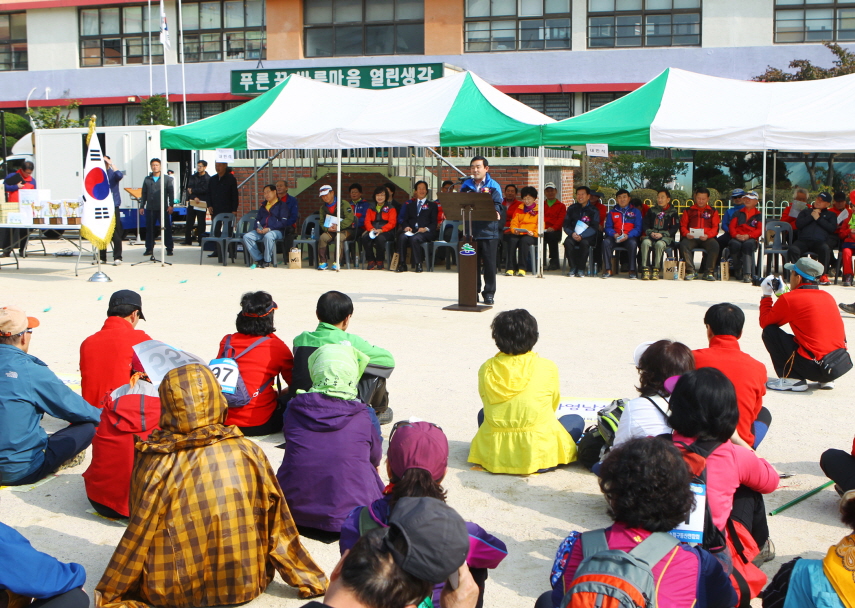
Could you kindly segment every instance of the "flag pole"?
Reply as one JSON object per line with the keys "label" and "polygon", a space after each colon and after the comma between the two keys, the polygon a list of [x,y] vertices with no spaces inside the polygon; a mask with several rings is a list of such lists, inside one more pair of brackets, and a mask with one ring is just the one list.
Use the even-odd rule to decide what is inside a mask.
{"label": "flag pole", "polygon": [[187,102],[186,89],[185,66],[183,30],[183,20],[181,0],[178,0],[178,14],[179,30],[178,45],[179,59],[181,66],[182,94],[182,124],[187,124]]}
{"label": "flag pole", "polygon": [[538,278],[543,278],[544,256],[543,246],[544,242],[544,238],[543,234],[544,228],[544,218],[546,198],[545,193],[545,147],[541,145],[538,150],[538,183],[539,195],[537,204],[538,206],[538,235],[536,243],[537,251],[536,259],[538,263],[535,268],[533,259],[533,270]]}
{"label": "flag pole", "polygon": [[148,0],[148,38],[149,46],[148,44],[149,52],[149,82],[150,86],[149,97],[153,97],[153,73],[152,38],[151,27],[152,23],[151,16],[151,0]]}
{"label": "flag pole", "polygon": [[335,251],[336,260],[335,264],[339,271],[340,267],[339,261],[341,257],[341,221],[342,217],[341,212],[341,199],[342,195],[341,190],[341,183],[342,185],[341,174],[342,150],[339,146],[337,161],[337,188],[336,192],[337,208],[337,215],[339,219],[339,224],[336,231],[336,253]]}
{"label": "flag pole", "polygon": [[[160,191],[160,208],[161,238],[161,266],[165,267],[165,254],[166,226],[165,211],[165,191],[168,175],[166,171],[166,157],[167,151],[163,148],[161,151],[161,167],[160,182],[161,186]],[[155,230],[153,226],[151,230]]]}

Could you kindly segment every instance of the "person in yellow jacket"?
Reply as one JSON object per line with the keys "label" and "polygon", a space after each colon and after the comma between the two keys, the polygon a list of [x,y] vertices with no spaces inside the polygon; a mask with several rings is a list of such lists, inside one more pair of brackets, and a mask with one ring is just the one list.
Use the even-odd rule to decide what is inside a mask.
{"label": "person in yellow jacket", "polygon": [[482,365],[479,371],[479,392],[484,407],[479,414],[479,429],[471,444],[468,461],[477,464],[492,473],[527,474],[544,471],[576,460],[576,443],[583,431],[585,421],[578,415],[565,416],[559,421],[555,414],[560,398],[558,367],[551,361],[541,358],[532,350],[538,339],[537,320],[524,308],[498,313],[491,326],[492,335],[500,352]]}
{"label": "person in yellow jacket", "polygon": [[530,246],[536,246],[538,233],[538,212],[537,201],[538,191],[533,187],[528,186],[521,189],[522,205],[518,207],[510,223],[510,231],[506,276],[525,276],[525,259]]}

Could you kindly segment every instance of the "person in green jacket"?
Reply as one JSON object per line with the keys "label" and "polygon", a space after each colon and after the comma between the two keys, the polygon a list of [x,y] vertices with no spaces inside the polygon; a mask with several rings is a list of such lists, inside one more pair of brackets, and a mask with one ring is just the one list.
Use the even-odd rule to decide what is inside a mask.
{"label": "person in green jacket", "polygon": [[[319,210],[320,222],[320,235],[318,245],[318,270],[325,270],[329,268],[327,261],[329,254],[329,247],[331,242],[336,243],[336,232],[340,232],[342,243],[352,237],[355,219],[355,214],[350,201],[342,201],[340,223],[325,226],[327,216],[336,217],[338,204],[336,194],[332,187],[328,185],[323,185],[318,192],[322,202]],[[332,270],[338,270],[338,263],[332,263]]]}
{"label": "person in green jacket", "polygon": [[347,332],[354,311],[352,299],[345,294],[337,291],[328,291],[320,296],[316,308],[316,313],[319,323],[315,331],[306,331],[295,337],[293,350],[294,358],[293,380],[289,387],[289,398],[295,396],[298,390],[307,392],[312,386],[308,362],[309,358],[316,349],[327,344],[348,344],[369,357],[369,362],[359,382],[358,389],[358,398],[373,408],[381,424],[389,424],[393,419],[392,409],[388,407],[388,392],[386,388],[386,380],[391,374],[395,366],[394,357],[388,350],[375,346],[358,336]]}

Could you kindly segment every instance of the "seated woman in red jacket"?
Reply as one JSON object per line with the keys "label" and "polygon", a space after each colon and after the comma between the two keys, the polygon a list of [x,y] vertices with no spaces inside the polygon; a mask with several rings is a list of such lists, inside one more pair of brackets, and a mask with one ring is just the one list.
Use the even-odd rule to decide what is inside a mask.
{"label": "seated woman in red jacket", "polygon": [[262,436],[280,431],[282,427],[282,410],[278,406],[278,395],[275,384],[278,375],[288,384],[292,382],[293,356],[291,350],[275,333],[274,314],[277,307],[270,294],[263,291],[245,293],[241,299],[241,310],[236,319],[236,333],[225,336],[220,342],[218,357],[234,358],[251,399],[247,405],[237,408],[229,408],[224,424],[238,426],[245,436]]}
{"label": "seated woman in red jacket", "polygon": [[386,253],[386,244],[394,240],[394,230],[397,224],[397,212],[387,197],[388,191],[385,186],[380,186],[375,189],[373,197],[373,203],[366,209],[363,227],[365,231],[361,237],[361,243],[368,262],[367,270],[383,270]]}

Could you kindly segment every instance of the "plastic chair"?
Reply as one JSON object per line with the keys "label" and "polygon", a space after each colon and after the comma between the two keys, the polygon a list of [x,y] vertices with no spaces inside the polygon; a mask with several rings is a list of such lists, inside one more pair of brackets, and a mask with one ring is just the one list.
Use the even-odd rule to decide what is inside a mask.
{"label": "plastic chair", "polygon": [[[430,253],[430,262],[429,271],[434,272],[436,253],[439,249],[446,248],[451,249],[456,264],[456,258],[459,242],[460,233],[459,228],[461,220],[444,220],[441,225],[438,234],[439,238],[435,241],[428,243],[422,245],[425,250],[425,260],[428,260],[428,253]],[[447,225],[452,228],[450,240],[443,240]],[[446,257],[446,268],[451,269],[451,256]]]}
{"label": "plastic chair", "polygon": [[231,213],[222,213],[217,215],[212,219],[211,233],[212,235],[216,232],[218,224],[221,228],[219,236],[210,236],[201,238],[200,255],[200,266],[202,263],[206,243],[211,242],[215,244],[215,251],[219,254],[219,259],[225,267],[227,264],[227,243],[235,221],[235,215]]}
{"label": "plastic chair", "polygon": [[[243,236],[254,229],[256,219],[257,211],[246,214],[238,221],[236,226],[235,235],[226,241],[226,250],[231,254],[231,246],[235,244],[234,255],[229,256],[234,264],[236,257],[238,244],[243,244]],[[249,253],[244,245],[243,250],[245,263],[248,267],[251,263]]]}
{"label": "plastic chair", "polygon": [[[765,225],[764,237],[766,232],[773,231],[772,245],[765,247],[764,254],[766,258],[765,271],[766,276],[770,273],[773,259],[775,264],[775,273],[779,272],[778,259],[777,255],[781,257],[782,265],[786,262],[786,257],[788,253],[788,246],[793,240],[793,230],[791,225],[787,222],[776,220],[768,220]],[[785,269],[782,269],[786,278],[787,273]]]}
{"label": "plastic chair", "polygon": [[310,266],[315,266],[317,258],[317,241],[319,237],[320,229],[320,214],[312,214],[304,220],[299,237],[294,239],[293,246],[298,247],[302,250],[304,244],[310,248],[310,256],[309,258]]}

